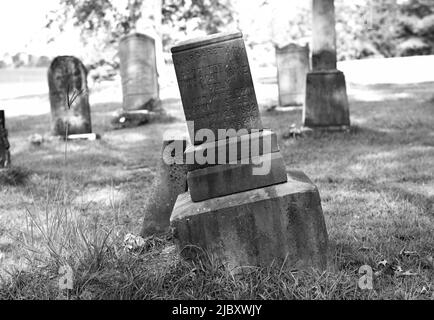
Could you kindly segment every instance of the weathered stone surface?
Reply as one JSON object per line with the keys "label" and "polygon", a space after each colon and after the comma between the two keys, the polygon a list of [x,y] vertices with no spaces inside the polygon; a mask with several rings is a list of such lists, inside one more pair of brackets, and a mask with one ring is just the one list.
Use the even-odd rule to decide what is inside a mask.
{"label": "weathered stone surface", "polygon": [[147,103],[150,99],[158,100],[159,96],[158,77],[156,63],[156,58],[155,43],[154,39],[146,35],[138,33],[133,33],[121,38],[119,45],[120,69],[122,85],[123,99],[123,109],[130,110],[146,109]]}
{"label": "weathered stone surface", "polygon": [[[169,227],[169,220],[174,205],[179,194],[187,191],[187,166],[183,162],[183,153],[187,145],[188,139],[182,135],[173,136],[164,137],[161,157],[161,161],[149,196],[144,211],[144,218],[141,231],[141,236],[144,237],[154,234],[168,231]],[[178,148],[179,152],[175,152],[175,148]]]}
{"label": "weathered stone surface", "polygon": [[[229,33],[217,34],[184,42],[172,48],[172,54],[186,120],[188,121],[191,141],[195,144],[201,144],[194,139],[196,131],[204,128],[211,129],[217,138],[217,129],[233,129],[237,131],[241,129],[258,129],[262,128],[256,97],[247,56],[241,32]],[[190,122],[194,120],[194,129]]]}
{"label": "weathered stone surface", "polygon": [[294,44],[290,44],[281,48],[276,47],[276,60],[278,75],[279,105],[282,106],[290,106],[303,105],[305,98],[306,76],[310,69],[309,56],[309,45],[301,46]]}
{"label": "weathered stone surface", "polygon": [[8,134],[5,123],[5,115],[4,110],[0,110],[0,168],[5,168],[10,166],[10,154],[9,150],[10,146],[8,140]]}
{"label": "weathered stone surface", "polygon": [[312,0],[312,70],[335,70],[337,65],[336,50],[335,12],[334,5],[334,0]]}
{"label": "weathered stone surface", "polygon": [[345,76],[342,72],[335,70],[334,71],[312,72],[308,73],[307,77],[306,98],[306,102],[303,111],[303,122],[306,127],[325,127],[348,126],[350,125],[348,100],[346,90]]}
{"label": "weathered stone surface", "polygon": [[[190,145],[186,150],[186,157],[189,171],[190,171],[218,164],[226,164],[244,158],[248,158],[266,153],[275,152],[279,151],[279,147],[277,143],[277,135],[270,130],[266,129],[253,133],[226,139],[222,139],[212,142],[207,142],[200,145]],[[214,163],[199,163],[196,161],[200,155],[206,157],[214,153]]]}
{"label": "weathered stone surface", "polygon": [[237,273],[237,267],[246,266],[266,266],[274,262],[281,262],[285,261],[287,266],[301,268],[315,267],[325,269],[327,262],[327,246],[328,238],[320,201],[318,190],[302,172],[289,172],[288,177],[288,182],[271,186],[199,202],[192,202],[189,193],[179,195],[170,220],[178,248],[185,257],[192,257],[195,253],[194,247],[202,248],[225,264],[233,273]]}
{"label": "weathered stone surface", "polygon": [[[187,177],[187,181],[192,200],[196,202],[253,189],[280,183],[286,182],[287,178],[285,165],[280,152],[275,152],[252,158],[247,158],[248,164],[230,164],[208,167],[188,172]],[[259,174],[255,174],[254,168],[263,168]]]}
{"label": "weathered stone surface", "polygon": [[[49,94],[51,109],[51,126],[53,135],[65,135],[67,124],[69,134],[91,133],[91,116],[87,84],[87,70],[80,60],[71,56],[58,56],[52,62],[48,71],[48,76]],[[69,110],[67,101],[68,99],[68,90],[70,99],[74,92],[81,92],[80,93]]]}

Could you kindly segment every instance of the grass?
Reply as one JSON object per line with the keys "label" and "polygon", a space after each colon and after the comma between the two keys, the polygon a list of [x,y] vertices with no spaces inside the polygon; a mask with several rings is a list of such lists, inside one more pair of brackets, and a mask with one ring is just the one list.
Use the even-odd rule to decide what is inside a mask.
{"label": "grass", "polygon": [[[434,108],[432,83],[418,85],[349,86],[349,93],[355,88],[359,94],[350,96],[352,130],[347,133],[324,133],[298,139],[282,139],[292,122],[300,124],[301,112],[262,112],[263,123],[278,133],[280,147],[288,169],[303,170],[319,188],[330,241],[328,270],[321,272],[313,270],[291,272],[276,264],[265,268],[247,268],[239,276],[232,276],[212,261],[202,264],[184,261],[178,258],[170,234],[147,238],[141,251],[126,251],[122,241],[127,233],[139,234],[143,209],[150,190],[158,160],[163,132],[179,123],[156,123],[132,129],[110,130],[108,114],[119,106],[112,104],[92,106],[94,132],[102,133],[102,139],[95,142],[68,142],[67,196],[63,194],[64,146],[61,140],[47,140],[40,147],[30,145],[26,137],[34,133],[44,134],[48,129],[49,115],[8,119],[13,164],[18,166],[5,183],[0,179],[0,262],[2,266],[0,292],[1,299],[318,299],[434,299]],[[70,264],[74,272],[74,289],[67,291],[58,290],[59,266]],[[357,285],[359,278],[358,269],[365,264],[370,265],[375,273],[372,290],[360,290]],[[174,110],[180,119],[180,101],[165,101],[165,109]],[[14,176],[22,177],[15,183]],[[386,259],[387,265],[378,264]]]}

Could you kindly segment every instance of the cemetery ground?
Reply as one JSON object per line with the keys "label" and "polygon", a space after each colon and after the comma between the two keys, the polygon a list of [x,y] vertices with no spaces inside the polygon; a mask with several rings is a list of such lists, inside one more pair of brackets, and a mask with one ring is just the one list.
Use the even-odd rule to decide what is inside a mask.
{"label": "cemetery ground", "polygon": [[[163,106],[178,118],[175,122],[155,123],[135,128],[112,130],[109,115],[120,106],[116,103],[92,104],[93,131],[102,135],[102,140],[68,142],[65,159],[65,141],[55,139],[47,140],[39,146],[31,145],[28,138],[33,133],[45,134],[49,129],[50,114],[11,117],[7,121],[14,169],[0,175],[0,256],[2,282],[0,286],[0,298],[5,299],[250,299],[434,299],[434,108],[433,83],[382,85],[348,85],[352,126],[351,132],[314,134],[297,138],[285,136],[291,124],[301,122],[301,110],[286,112],[265,110],[275,101],[266,92],[271,85],[255,83],[264,125],[278,133],[280,148],[288,170],[303,170],[319,188],[329,237],[329,258],[327,271],[289,271],[276,264],[266,268],[247,268],[237,276],[232,276],[212,261],[196,264],[178,259],[170,234],[151,237],[135,250],[127,251],[124,245],[124,236],[129,233],[137,235],[141,227],[143,208],[152,189],[152,182],[159,159],[163,132],[183,124],[180,101],[176,99],[165,99]],[[73,290],[59,291],[59,268],[67,263],[73,268]],[[373,268],[373,290],[360,290],[358,269],[365,264]]]}

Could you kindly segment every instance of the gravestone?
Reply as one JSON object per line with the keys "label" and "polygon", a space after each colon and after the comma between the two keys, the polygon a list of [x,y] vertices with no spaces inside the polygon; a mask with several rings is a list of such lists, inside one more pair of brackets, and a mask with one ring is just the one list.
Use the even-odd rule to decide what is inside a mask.
{"label": "gravestone", "polygon": [[122,84],[123,102],[123,109],[127,111],[143,109],[149,109],[147,106],[150,100],[158,101],[159,97],[158,77],[157,73],[156,60],[155,42],[153,38],[143,34],[137,33],[131,33],[121,39],[119,44],[120,72]]}
{"label": "gravestone", "polygon": [[8,140],[8,135],[5,123],[5,115],[4,110],[0,110],[0,169],[5,168],[10,166],[10,154],[9,150],[10,146]]}
{"label": "gravestone", "polygon": [[315,128],[321,128],[329,130],[348,130],[350,123],[348,101],[344,74],[337,69],[335,19],[334,0],[312,0],[312,71],[307,74],[306,87],[306,95],[305,106],[303,110],[303,122],[306,127]]}
{"label": "gravestone", "polygon": [[309,45],[302,46],[292,43],[291,43],[283,47],[275,47],[276,55],[276,60],[278,76],[279,104],[281,106],[300,106],[304,105],[306,84],[306,76],[310,69],[309,56]]}
{"label": "gravestone", "polygon": [[[51,120],[52,134],[57,135],[64,136],[68,126],[68,134],[84,134],[92,132],[91,125],[91,115],[89,103],[89,96],[87,84],[87,70],[80,60],[72,56],[58,56],[52,62],[48,70],[49,97],[51,108]],[[70,99],[79,92],[77,97],[69,109],[68,105],[68,94]]]}
{"label": "gravestone", "polygon": [[187,146],[187,138],[181,133],[168,133],[163,139],[163,144],[161,154],[161,159],[157,170],[157,174],[152,185],[151,191],[144,209],[144,218],[141,231],[141,236],[146,237],[151,235],[165,232],[169,230],[170,216],[174,205],[178,195],[187,191],[187,167],[183,160],[183,154]]}
{"label": "gravestone", "polygon": [[[189,191],[178,196],[170,220],[171,226],[177,246],[184,257],[193,257],[198,252],[193,248],[202,248],[222,263],[233,273],[237,273],[238,267],[256,265],[268,265],[275,261],[286,262],[288,266],[324,268],[326,264],[327,234],[318,190],[303,173],[292,171],[288,173],[278,147],[276,134],[262,127],[243,39],[240,32],[213,35],[180,43],[171,50],[185,114],[189,127],[190,139],[195,142],[186,149],[185,156],[188,165],[187,182]],[[197,141],[195,136],[201,133],[199,129],[208,133],[206,142]],[[231,129],[225,136],[218,133]],[[211,160],[217,156],[217,163]]]}
{"label": "gravestone", "polygon": [[[259,111],[244,44],[240,34],[225,33],[213,35],[196,40],[183,42],[171,50],[186,120],[189,127],[190,139],[197,145],[201,141],[195,141],[194,137],[197,131],[204,128],[209,129],[217,136],[217,128],[231,128],[237,131],[242,130],[261,129],[262,125],[259,115]],[[190,121],[195,121],[192,129]]]}

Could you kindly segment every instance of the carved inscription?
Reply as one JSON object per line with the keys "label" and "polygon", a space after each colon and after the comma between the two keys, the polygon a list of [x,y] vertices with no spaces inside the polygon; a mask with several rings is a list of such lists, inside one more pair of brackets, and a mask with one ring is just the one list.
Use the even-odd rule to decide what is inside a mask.
{"label": "carved inscription", "polygon": [[194,121],[194,129],[208,128],[216,132],[220,129],[233,128],[238,130],[242,128],[248,129],[257,128],[262,128],[254,89],[247,57],[242,39],[233,39],[216,44],[174,53],[173,58],[185,114],[187,121]]}

